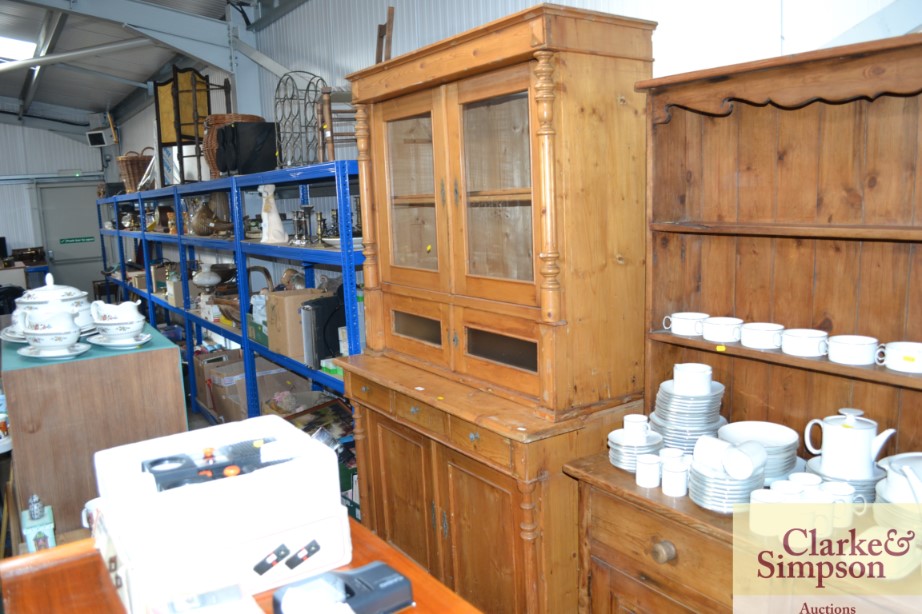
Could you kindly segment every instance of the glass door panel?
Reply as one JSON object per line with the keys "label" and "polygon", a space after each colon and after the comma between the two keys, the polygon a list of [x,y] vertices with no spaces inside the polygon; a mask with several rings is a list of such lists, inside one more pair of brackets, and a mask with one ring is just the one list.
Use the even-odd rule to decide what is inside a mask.
{"label": "glass door panel", "polygon": [[529,103],[527,90],[462,104],[463,157],[467,209],[466,213],[467,239],[467,273],[471,275],[530,282],[534,281],[533,227]]}
{"label": "glass door panel", "polygon": [[427,114],[387,122],[387,152],[390,184],[391,262],[397,266],[437,271],[439,247],[435,197],[435,181],[431,115]]}

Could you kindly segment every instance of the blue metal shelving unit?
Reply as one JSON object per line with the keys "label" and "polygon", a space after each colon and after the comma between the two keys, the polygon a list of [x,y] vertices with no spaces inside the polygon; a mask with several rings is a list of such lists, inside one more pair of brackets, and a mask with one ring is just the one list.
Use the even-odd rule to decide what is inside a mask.
{"label": "blue metal shelving unit", "polygon": [[[275,352],[249,338],[246,329],[245,307],[249,301],[250,292],[248,275],[238,275],[238,297],[240,301],[243,331],[232,330],[209,321],[191,311],[187,262],[195,258],[195,248],[231,253],[240,270],[245,270],[247,257],[298,261],[307,270],[318,264],[341,267],[349,351],[351,355],[361,352],[355,271],[364,261],[363,253],[354,251],[350,240],[343,240],[339,250],[252,243],[239,239],[244,236],[242,192],[261,185],[298,186],[303,203],[307,193],[303,186],[334,183],[335,187],[340,237],[352,237],[352,222],[350,180],[358,176],[358,168],[355,159],[332,162],[187,184],[102,199],[96,201],[104,269],[109,266],[105,237],[113,237],[116,242],[120,279],[107,278],[127,292],[147,299],[149,321],[154,323],[156,306],[184,319],[187,343],[186,354],[191,392],[190,398],[197,411],[213,418],[197,401],[193,358],[194,346],[201,341],[204,328],[241,345],[246,382],[248,415],[257,416],[260,412],[256,377],[255,360],[258,355],[330,389],[343,393],[343,381]],[[229,239],[184,235],[181,198],[223,191],[229,193],[231,217],[234,225],[234,238]],[[183,292],[183,308],[175,307],[156,295],[155,281],[151,272],[150,246],[162,255],[162,244],[176,245],[179,252],[179,267]],[[170,201],[176,212],[177,235],[155,233],[144,230],[145,213],[165,201]],[[128,283],[124,247],[126,238],[131,239],[133,247],[142,246],[146,276],[146,289],[136,289]],[[129,231],[120,229],[119,206],[129,205],[140,215],[142,231]],[[103,228],[104,210],[112,207],[114,215],[105,217],[115,221],[116,229]],[[305,275],[310,284],[313,275]]]}

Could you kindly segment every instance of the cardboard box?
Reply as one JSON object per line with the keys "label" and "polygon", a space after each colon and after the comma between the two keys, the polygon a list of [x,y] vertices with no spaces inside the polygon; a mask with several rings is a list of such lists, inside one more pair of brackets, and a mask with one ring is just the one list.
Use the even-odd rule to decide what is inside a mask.
{"label": "cardboard box", "polygon": [[303,303],[313,298],[330,295],[330,293],[315,289],[301,289],[303,290],[282,291],[270,293],[267,299],[267,314],[268,346],[270,350],[302,362],[304,358],[303,331],[301,325],[300,308]]}
{"label": "cardboard box", "polygon": [[[183,296],[182,283],[180,280],[164,281],[165,293],[165,300],[171,305],[178,308],[183,308]],[[201,289],[190,282],[189,285],[190,301],[194,301],[201,293]]]}
{"label": "cardboard box", "polygon": [[[240,361],[210,368],[211,390],[214,401],[214,409],[220,421],[227,422],[242,420],[248,417],[246,402],[246,383],[243,362]],[[261,357],[257,357],[255,365],[256,369],[258,398],[261,406],[276,393],[286,390],[294,392],[307,391],[312,387],[310,381],[291,372]]]}
{"label": "cardboard box", "polygon": [[206,366],[223,366],[230,362],[242,362],[242,355],[239,349],[232,350],[224,350],[208,353],[198,354],[193,357],[196,387],[196,398],[202,405],[209,409],[214,409],[209,389],[208,381],[210,374],[206,372]]}
{"label": "cardboard box", "polygon": [[252,314],[247,314],[247,319],[249,335],[250,339],[264,346],[268,347],[268,336],[266,327],[261,323],[254,322]]}

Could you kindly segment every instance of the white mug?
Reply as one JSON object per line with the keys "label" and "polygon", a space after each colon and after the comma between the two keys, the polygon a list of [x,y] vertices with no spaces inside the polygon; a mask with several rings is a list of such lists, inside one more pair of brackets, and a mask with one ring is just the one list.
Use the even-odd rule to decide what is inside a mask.
{"label": "white mug", "polygon": [[710,317],[703,321],[703,335],[705,340],[721,343],[739,341],[741,337],[741,327],[743,323],[743,319],[732,317]]}
{"label": "white mug", "polygon": [[828,348],[828,335],[825,331],[813,329],[787,329],[782,334],[782,351],[786,354],[803,357],[818,357],[826,355]]}
{"label": "white mug", "polygon": [[709,395],[711,391],[712,375],[712,369],[709,365],[700,363],[680,363],[674,365],[673,384],[675,394],[689,396],[702,396]]}
{"label": "white mug", "polygon": [[640,445],[645,443],[650,429],[647,416],[643,414],[626,414],[623,419],[624,438],[626,443],[632,445]]}
{"label": "white mug", "polygon": [[672,334],[684,336],[701,336],[703,332],[703,321],[709,317],[709,314],[697,312],[678,312],[665,316],[663,320],[663,327],[668,330],[671,330]]}
{"label": "white mug", "polygon": [[883,365],[890,369],[902,372],[911,373],[922,373],[922,343],[912,342],[890,342],[880,346],[877,350],[876,357],[876,361],[878,365]]}
{"label": "white mug", "polygon": [[782,334],[784,330],[784,326],[780,324],[761,322],[750,322],[742,325],[740,343],[745,347],[756,349],[777,349],[781,347],[782,343]]}
{"label": "white mug", "polygon": [[664,495],[672,497],[683,497],[687,495],[687,491],[688,469],[681,460],[669,460],[661,464],[661,473],[662,491]]}
{"label": "white mug", "polygon": [[638,486],[645,488],[659,488],[661,475],[661,462],[660,457],[656,454],[642,454],[637,456],[636,461],[635,481]]}
{"label": "white mug", "polygon": [[849,365],[870,365],[874,364],[878,347],[878,340],[872,337],[857,335],[836,335],[828,338],[828,359],[832,362]]}

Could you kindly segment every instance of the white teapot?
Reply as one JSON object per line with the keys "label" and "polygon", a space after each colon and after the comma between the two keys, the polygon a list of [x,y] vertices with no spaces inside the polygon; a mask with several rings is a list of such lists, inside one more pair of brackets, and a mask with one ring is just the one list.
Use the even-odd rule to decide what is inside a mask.
{"label": "white teapot", "polygon": [[[826,477],[850,480],[865,480],[873,478],[875,460],[889,437],[895,433],[895,429],[888,429],[877,435],[877,422],[863,417],[863,411],[851,408],[839,409],[841,415],[811,420],[806,426],[804,433],[805,446],[810,452],[821,456],[820,471]],[[822,449],[816,449],[811,442],[811,428],[815,425],[820,425],[822,432]]]}
{"label": "white teapot", "polygon": [[138,308],[141,300],[127,301],[117,304],[110,304],[100,300],[91,302],[90,309],[94,323],[107,322],[133,322],[139,320],[144,319]]}

